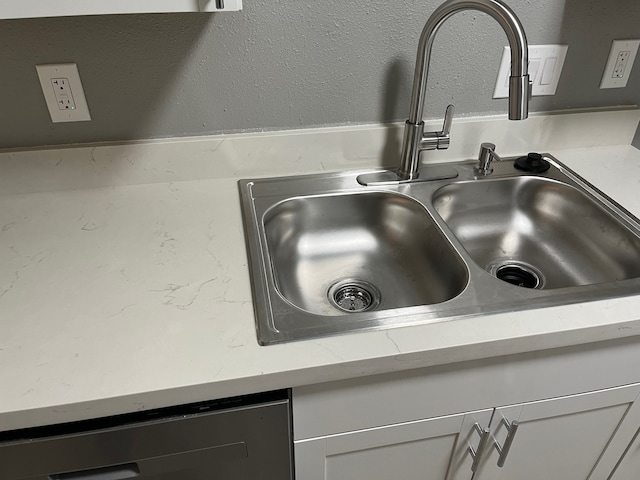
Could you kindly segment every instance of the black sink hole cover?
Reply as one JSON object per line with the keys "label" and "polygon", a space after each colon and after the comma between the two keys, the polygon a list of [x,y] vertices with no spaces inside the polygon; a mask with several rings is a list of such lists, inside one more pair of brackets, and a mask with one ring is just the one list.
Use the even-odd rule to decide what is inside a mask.
{"label": "black sink hole cover", "polygon": [[514,161],[514,168],[527,172],[540,173],[546,172],[550,168],[550,164],[548,161],[544,160],[541,154],[532,152],[525,157],[520,157]]}

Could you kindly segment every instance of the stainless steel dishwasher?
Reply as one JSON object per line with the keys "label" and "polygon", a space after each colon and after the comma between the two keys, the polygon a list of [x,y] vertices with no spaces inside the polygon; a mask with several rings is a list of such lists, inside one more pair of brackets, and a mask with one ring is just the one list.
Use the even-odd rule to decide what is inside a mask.
{"label": "stainless steel dishwasher", "polygon": [[292,480],[292,449],[289,392],[280,391],[210,402],[187,405],[100,419],[0,433],[0,480],[121,480],[128,479],[153,480]]}

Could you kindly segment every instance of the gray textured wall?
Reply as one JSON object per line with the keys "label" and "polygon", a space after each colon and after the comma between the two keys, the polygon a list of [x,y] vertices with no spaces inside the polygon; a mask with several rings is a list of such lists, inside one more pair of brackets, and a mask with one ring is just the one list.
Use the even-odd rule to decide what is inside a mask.
{"label": "gray textured wall", "polygon": [[[324,0],[246,0],[240,13],[142,15],[10,20],[0,21],[0,67],[4,94],[0,109],[0,148],[203,134],[401,120],[406,118],[418,35],[425,21],[440,0]],[[533,99],[533,111],[634,104],[640,104],[640,64],[636,67],[626,89],[600,90],[598,86],[613,38],[640,38],[640,3],[636,0],[507,0],[522,20],[531,44],[566,43],[570,48],[556,96]],[[459,114],[487,114],[505,111],[507,101],[491,99],[505,36],[492,19],[484,15],[469,12],[456,15],[441,30],[434,45],[426,117],[440,117],[447,103],[455,103]],[[33,65],[60,62],[77,62],[92,115],[92,122],[51,124]]]}

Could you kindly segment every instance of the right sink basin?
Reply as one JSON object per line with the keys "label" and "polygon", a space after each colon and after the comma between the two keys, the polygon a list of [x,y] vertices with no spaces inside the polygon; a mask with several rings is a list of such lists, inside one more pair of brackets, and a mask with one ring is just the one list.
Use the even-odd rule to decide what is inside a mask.
{"label": "right sink basin", "polygon": [[545,289],[552,289],[625,280],[640,277],[640,239],[622,223],[618,217],[577,188],[553,179],[533,176],[515,177],[453,183],[439,188],[433,195],[433,206],[475,262],[497,278],[522,287]]}

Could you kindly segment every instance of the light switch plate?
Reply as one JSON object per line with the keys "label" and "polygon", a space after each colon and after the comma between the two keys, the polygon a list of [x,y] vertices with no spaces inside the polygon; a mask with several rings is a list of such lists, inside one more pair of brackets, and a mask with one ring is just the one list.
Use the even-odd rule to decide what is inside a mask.
{"label": "light switch plate", "polygon": [[48,107],[52,122],[56,123],[63,122],[90,121],[91,119],[88,107],[80,79],[76,63],[67,63],[65,64],[55,64],[35,65],[46,102]]}
{"label": "light switch plate", "polygon": [[[529,74],[532,85],[532,96],[537,96],[554,95],[556,91],[568,49],[568,45],[529,45],[528,49],[529,65]],[[511,65],[511,56],[510,47],[506,46],[504,49],[494,92],[493,98],[508,98],[508,87]]]}
{"label": "light switch plate", "polygon": [[613,41],[609,56],[600,85],[600,89],[617,88],[626,87],[638,49],[640,40],[615,40]]}

